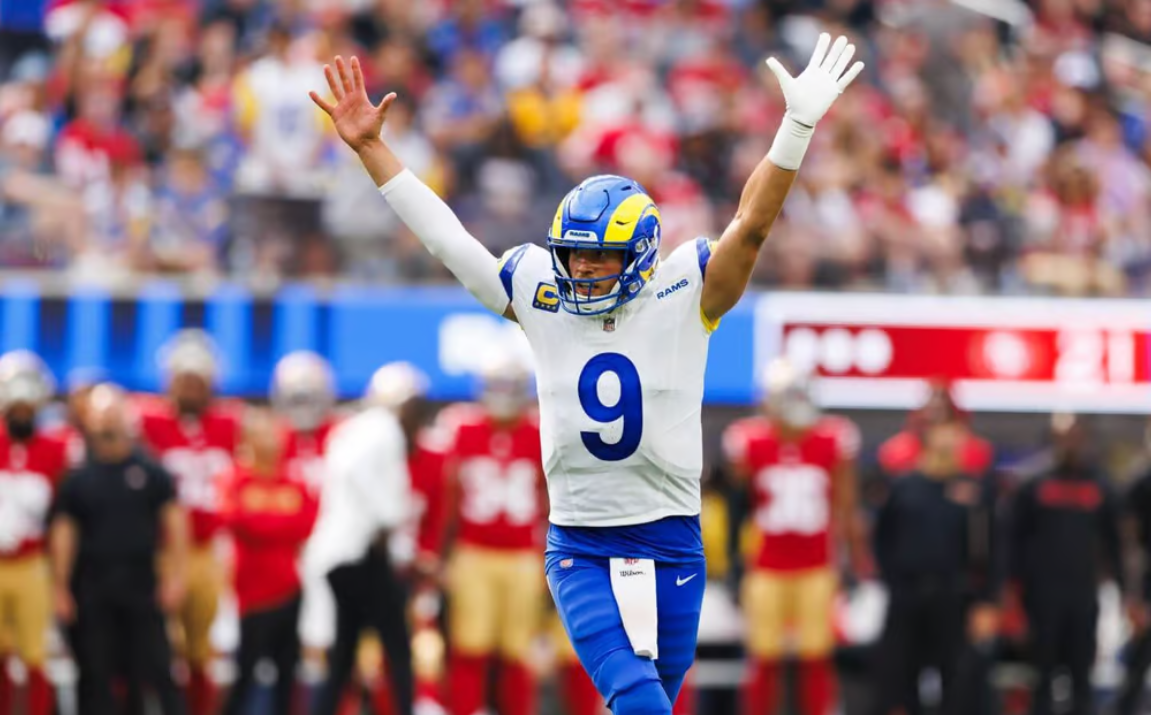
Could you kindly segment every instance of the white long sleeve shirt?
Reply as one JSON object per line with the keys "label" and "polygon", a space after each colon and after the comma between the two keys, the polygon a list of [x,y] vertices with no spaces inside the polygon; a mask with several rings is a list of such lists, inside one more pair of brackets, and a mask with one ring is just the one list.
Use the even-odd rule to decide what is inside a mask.
{"label": "white long sleeve shirt", "polygon": [[404,523],[411,499],[405,437],[397,418],[385,408],[373,406],[340,425],[330,437],[327,449],[325,481],[322,486],[320,509],[316,525],[304,549],[302,569],[304,596],[304,605],[301,617],[301,635],[306,645],[318,647],[329,645],[334,635],[334,607],[326,576],[338,566],[357,562],[366,554],[378,532],[398,528]]}

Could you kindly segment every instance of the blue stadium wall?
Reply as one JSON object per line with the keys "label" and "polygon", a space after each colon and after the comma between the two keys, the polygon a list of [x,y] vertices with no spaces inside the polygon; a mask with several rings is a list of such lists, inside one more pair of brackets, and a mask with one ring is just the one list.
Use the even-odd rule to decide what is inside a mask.
{"label": "blue stadium wall", "polygon": [[[238,285],[222,284],[206,295],[185,293],[174,283],[153,281],[127,293],[79,287],[63,295],[44,290],[35,281],[9,280],[0,289],[0,350],[24,348],[40,353],[63,384],[74,369],[104,368],[113,380],[132,390],[158,390],[161,386],[158,356],[162,345],[180,328],[197,327],[210,333],[220,348],[223,365],[220,389],[225,395],[264,397],[275,361],[288,352],[300,349],[314,350],[331,360],[342,398],[358,397],[375,368],[388,361],[407,360],[424,369],[432,380],[432,399],[451,400],[471,397],[475,386],[473,360],[490,341],[522,340],[517,326],[487,313],[463,290],[444,287],[392,288],[340,287],[325,291],[306,285],[291,285],[271,294],[255,294]],[[746,404],[754,399],[753,360],[754,300],[749,297],[727,316],[712,339],[705,400],[714,404]]]}

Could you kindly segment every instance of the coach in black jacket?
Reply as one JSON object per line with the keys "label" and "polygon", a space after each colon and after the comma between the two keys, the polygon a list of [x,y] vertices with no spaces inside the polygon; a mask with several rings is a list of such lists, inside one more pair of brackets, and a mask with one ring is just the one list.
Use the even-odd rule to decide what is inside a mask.
{"label": "coach in black jacket", "polygon": [[1014,499],[1011,520],[1011,572],[1022,588],[1023,603],[1028,619],[1033,662],[1038,676],[1032,700],[1032,715],[1050,715],[1053,707],[1051,685],[1055,671],[1062,666],[1068,670],[1073,686],[1073,715],[1086,715],[1093,712],[1090,674],[1096,651],[1096,631],[1098,616],[1098,589],[1101,576],[1108,570],[1123,590],[1124,582],[1120,550],[1119,511],[1115,498],[1086,454],[1087,435],[1081,422],[1067,415],[1054,420],[1055,438],[1052,469],[1022,486]]}
{"label": "coach in black jacket", "polygon": [[[188,548],[188,520],[178,503],[172,478],[162,467],[136,450],[131,436],[126,399],[120,389],[104,384],[93,389],[88,418],[90,459],[70,473],[61,487],[49,539],[56,585],[55,606],[59,620],[72,628],[74,655],[80,671],[80,715],[110,715],[118,711],[112,691],[118,648],[127,649],[129,691],[135,693],[139,685],[150,685],[165,715],[183,715],[185,707],[171,675],[171,654],[165,628],[164,612],[177,609],[183,594],[182,568]],[[161,546],[167,550],[174,567],[164,580],[159,578],[154,564]]]}
{"label": "coach in black jacket", "polygon": [[944,714],[968,715],[981,709],[979,693],[962,673],[969,640],[984,641],[992,638],[997,624],[997,604],[1002,571],[997,553],[997,524],[993,483],[979,475],[962,474],[957,451],[963,434],[956,424],[942,424],[928,430],[918,471],[892,480],[888,497],[878,513],[875,525],[875,556],[890,597],[884,629],[876,654],[877,673],[872,715],[888,715],[900,707],[913,715],[922,712],[915,686],[921,669],[935,666],[941,675]]}

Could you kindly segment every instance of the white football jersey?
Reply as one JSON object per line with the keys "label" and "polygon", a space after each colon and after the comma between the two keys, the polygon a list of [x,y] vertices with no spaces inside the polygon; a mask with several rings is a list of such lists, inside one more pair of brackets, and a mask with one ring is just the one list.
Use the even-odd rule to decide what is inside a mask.
{"label": "white football jersey", "polygon": [[636,298],[609,314],[585,317],[568,313],[560,306],[550,252],[533,244],[510,250],[501,263],[501,276],[510,293],[515,313],[532,347],[536,364],[541,426],[542,453],[550,500],[550,521],[556,525],[605,527],[643,524],[671,516],[699,515],[702,462],[701,412],[709,336],[715,325],[705,325],[700,303],[703,276],[712,246],[705,238],[682,245],[658,265],[653,277]]}

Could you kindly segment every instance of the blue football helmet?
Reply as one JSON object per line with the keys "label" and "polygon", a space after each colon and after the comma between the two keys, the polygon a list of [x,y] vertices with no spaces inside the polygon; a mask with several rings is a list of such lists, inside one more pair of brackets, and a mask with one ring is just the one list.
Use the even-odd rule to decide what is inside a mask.
{"label": "blue football helmet", "polygon": [[[659,211],[653,200],[637,182],[620,176],[602,175],[589,178],[570,191],[558,207],[548,237],[560,302],[567,312],[580,315],[597,315],[612,311],[636,297],[652,277],[658,263],[661,228]],[[569,269],[569,259],[572,249],[597,250],[618,250],[624,254],[620,273],[594,278],[574,278]],[[605,295],[597,296],[590,294],[596,284],[611,282],[615,285]]]}

